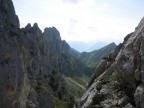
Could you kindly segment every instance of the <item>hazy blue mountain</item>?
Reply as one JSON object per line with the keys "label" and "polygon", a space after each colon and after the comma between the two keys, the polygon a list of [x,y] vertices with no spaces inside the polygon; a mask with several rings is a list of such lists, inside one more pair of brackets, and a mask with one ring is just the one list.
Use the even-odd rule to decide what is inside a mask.
{"label": "hazy blue mountain", "polygon": [[100,42],[96,43],[89,48],[88,49],[87,51],[90,52],[98,49],[103,47],[107,45],[105,42]]}
{"label": "hazy blue mountain", "polygon": [[72,42],[68,42],[71,47],[80,52],[86,51],[90,46],[87,44],[83,42],[77,41],[70,41]]}
{"label": "hazy blue mountain", "polygon": [[87,51],[85,52],[90,52],[94,50],[96,50],[105,46],[107,43],[103,42],[91,42],[87,43],[79,41],[72,41],[68,42],[71,47],[80,52],[82,52]]}

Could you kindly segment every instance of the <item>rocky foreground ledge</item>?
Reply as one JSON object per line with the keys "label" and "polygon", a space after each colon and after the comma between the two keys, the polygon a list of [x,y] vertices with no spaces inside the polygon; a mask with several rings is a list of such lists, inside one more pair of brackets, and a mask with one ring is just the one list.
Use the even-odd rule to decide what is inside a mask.
{"label": "rocky foreground ledge", "polygon": [[98,67],[94,74],[92,76],[87,86],[87,90],[83,96],[82,95],[81,101],[74,107],[83,108],[144,108],[144,17],[140,22],[138,26],[136,27],[135,31],[131,33],[126,36],[123,43],[116,47],[116,48],[109,56],[104,58],[104,59]]}

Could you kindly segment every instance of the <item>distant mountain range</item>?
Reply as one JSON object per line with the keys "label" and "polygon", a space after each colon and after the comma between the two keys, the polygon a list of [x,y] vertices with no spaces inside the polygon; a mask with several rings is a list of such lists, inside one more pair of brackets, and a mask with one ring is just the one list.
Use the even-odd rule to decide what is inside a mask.
{"label": "distant mountain range", "polygon": [[80,52],[84,52],[84,51],[86,52],[90,52],[101,48],[107,45],[107,43],[103,42],[91,42],[87,43],[79,41],[70,41],[68,42],[71,47]]}

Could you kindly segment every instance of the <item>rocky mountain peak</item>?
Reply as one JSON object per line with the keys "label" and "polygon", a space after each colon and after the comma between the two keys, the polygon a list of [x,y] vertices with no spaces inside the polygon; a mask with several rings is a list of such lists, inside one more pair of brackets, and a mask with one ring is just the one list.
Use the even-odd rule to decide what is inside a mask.
{"label": "rocky mountain peak", "polygon": [[46,37],[49,38],[51,40],[61,40],[60,34],[58,30],[54,27],[48,27],[50,28],[45,28],[44,31],[44,35],[48,36]]}
{"label": "rocky mountain peak", "polygon": [[144,25],[144,17],[143,17],[140,22],[138,26],[143,25]]}
{"label": "rocky mountain peak", "polygon": [[40,38],[42,34],[42,32],[38,26],[37,22],[36,24],[35,22],[32,27],[30,23],[28,23],[25,27],[24,29],[23,27],[23,30],[28,32],[34,34],[35,37]]}
{"label": "rocky mountain peak", "polygon": [[31,25],[29,22],[25,27],[25,29],[30,30],[32,26]]}
{"label": "rocky mountain peak", "polygon": [[34,23],[33,28],[38,29],[39,29],[38,24],[36,23]]}
{"label": "rocky mountain peak", "polygon": [[43,33],[42,32],[38,26],[37,22],[36,24],[35,22],[32,28],[34,33],[35,32],[38,36],[39,35]]}
{"label": "rocky mountain peak", "polygon": [[111,42],[113,43],[110,43],[110,45],[115,45],[116,46],[115,42]]}
{"label": "rocky mountain peak", "polygon": [[[0,9],[1,7],[0,12],[0,19],[1,19],[6,23],[12,24],[13,25],[17,27],[19,27],[19,21],[18,17],[15,13],[15,8],[14,10],[13,2],[10,0],[0,0]],[[1,20],[0,23],[2,23]]]}
{"label": "rocky mountain peak", "polygon": [[7,12],[15,14],[15,12],[13,4],[11,0],[0,0],[0,4],[2,9]]}

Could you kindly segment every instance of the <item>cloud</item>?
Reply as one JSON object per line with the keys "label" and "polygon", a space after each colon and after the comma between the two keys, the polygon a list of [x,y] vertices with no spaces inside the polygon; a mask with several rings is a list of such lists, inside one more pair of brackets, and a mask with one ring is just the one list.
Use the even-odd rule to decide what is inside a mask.
{"label": "cloud", "polygon": [[70,23],[77,23],[78,21],[78,19],[75,19],[71,18],[70,21]]}
{"label": "cloud", "polygon": [[80,1],[78,0],[62,0],[63,3],[71,3],[76,4]]}
{"label": "cloud", "polygon": [[93,31],[97,31],[95,26],[89,26],[88,28],[89,30],[95,32]]}
{"label": "cloud", "polygon": [[77,25],[78,21],[78,19],[71,18],[69,21],[69,26],[68,35],[73,36],[71,35],[75,35],[77,31],[76,30]]}
{"label": "cloud", "polygon": [[[16,11],[20,19],[21,25],[23,27],[29,22],[33,24],[34,22],[38,23],[41,29],[45,27],[54,26],[60,31],[62,39],[66,40],[67,41],[84,41],[82,42],[95,41],[93,40],[99,41],[103,40],[104,41],[111,41],[123,39],[126,34],[134,30],[134,28],[137,24],[140,19],[140,11],[135,12],[136,15],[130,14],[124,14],[126,10],[132,13],[131,9],[135,10],[134,9],[129,7],[127,8],[122,8],[121,9],[122,5],[121,1],[126,1],[124,0],[117,1],[113,0],[13,0],[16,7]],[[143,15],[143,13],[141,10],[141,14]],[[126,3],[124,5],[127,7]],[[126,0],[129,1],[131,0]]]}

